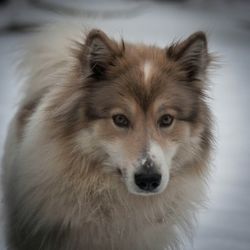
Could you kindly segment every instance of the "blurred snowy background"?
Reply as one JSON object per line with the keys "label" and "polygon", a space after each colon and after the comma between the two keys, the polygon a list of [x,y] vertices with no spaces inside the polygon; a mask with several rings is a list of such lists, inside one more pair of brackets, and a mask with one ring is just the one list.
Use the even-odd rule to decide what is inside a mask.
{"label": "blurred snowy background", "polygon": [[[123,36],[126,40],[153,43],[164,46],[175,39],[183,38],[197,30],[203,30],[207,32],[209,40],[209,49],[219,54],[221,67],[211,74],[212,82],[212,96],[211,105],[216,117],[216,126],[217,148],[214,163],[214,171],[210,191],[210,200],[208,209],[201,212],[197,232],[194,239],[193,246],[187,245],[186,250],[250,250],[250,135],[249,131],[250,115],[250,1],[246,0],[188,0],[168,1],[160,0],[156,1],[134,0],[93,0],[89,1],[81,0],[0,0],[0,157],[1,157],[8,124],[14,113],[18,92],[17,84],[18,80],[14,68],[16,55],[12,52],[31,34],[33,29],[48,22],[56,20],[75,20],[100,27],[110,34],[116,36]],[[4,250],[4,241],[2,236],[3,216],[0,212],[0,250]]]}

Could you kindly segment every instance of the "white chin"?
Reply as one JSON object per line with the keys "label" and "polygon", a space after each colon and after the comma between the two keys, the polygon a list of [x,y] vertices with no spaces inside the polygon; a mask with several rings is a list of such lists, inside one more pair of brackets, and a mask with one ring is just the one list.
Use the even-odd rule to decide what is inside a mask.
{"label": "white chin", "polygon": [[140,189],[136,187],[127,187],[129,193],[136,195],[143,196],[151,196],[156,195],[161,193],[166,189],[164,188],[160,188],[162,187],[155,189],[157,190],[149,191],[145,191]]}

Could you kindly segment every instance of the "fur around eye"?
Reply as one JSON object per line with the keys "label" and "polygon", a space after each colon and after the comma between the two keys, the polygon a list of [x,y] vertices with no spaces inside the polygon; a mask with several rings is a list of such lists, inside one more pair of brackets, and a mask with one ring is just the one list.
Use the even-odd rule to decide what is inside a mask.
{"label": "fur around eye", "polygon": [[130,124],[130,123],[128,119],[125,115],[121,114],[117,114],[112,116],[113,121],[116,126],[124,128],[128,128]]}
{"label": "fur around eye", "polygon": [[162,128],[171,126],[172,122],[173,124],[174,117],[168,114],[164,114],[163,117],[162,115],[158,121],[158,123],[159,127],[160,127]]}

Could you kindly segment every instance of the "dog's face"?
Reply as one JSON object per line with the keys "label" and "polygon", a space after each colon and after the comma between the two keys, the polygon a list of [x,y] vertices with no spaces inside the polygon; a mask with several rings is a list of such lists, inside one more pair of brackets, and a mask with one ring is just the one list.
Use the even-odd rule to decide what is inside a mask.
{"label": "dog's face", "polygon": [[[204,100],[204,86],[203,80],[209,60],[206,44],[206,39],[203,33],[196,33],[183,42],[173,45],[165,50],[155,47],[148,47],[144,45],[119,44],[107,37],[103,32],[94,30],[87,35],[84,64],[89,68],[84,70],[87,77],[84,87],[85,91],[84,110],[87,127],[92,130],[89,142],[96,145],[106,155],[105,168],[120,173],[129,192],[136,194],[147,195],[161,193],[166,187],[172,174],[199,155],[204,143],[206,128],[208,124],[206,117],[207,110]],[[77,139],[84,142],[84,136]]]}

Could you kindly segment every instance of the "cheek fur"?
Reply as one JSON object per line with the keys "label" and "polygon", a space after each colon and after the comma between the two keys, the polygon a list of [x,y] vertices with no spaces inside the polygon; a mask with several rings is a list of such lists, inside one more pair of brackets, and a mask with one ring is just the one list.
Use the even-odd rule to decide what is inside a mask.
{"label": "cheek fur", "polygon": [[[179,133],[178,148],[175,155],[173,159],[172,169],[171,170],[173,173],[178,171],[184,167],[185,165],[193,163],[195,159],[197,160],[202,151],[201,144],[202,142],[201,135],[204,129],[198,126],[197,127],[191,124],[182,124],[182,131],[180,135]],[[177,136],[177,133],[174,135]]]}
{"label": "cheek fur", "polygon": [[104,141],[101,143],[103,148],[107,154],[110,162],[111,167],[115,168],[119,168],[122,169],[124,165],[126,165],[127,164],[125,155],[124,154],[123,148],[122,148],[121,144],[120,144],[116,142]]}

